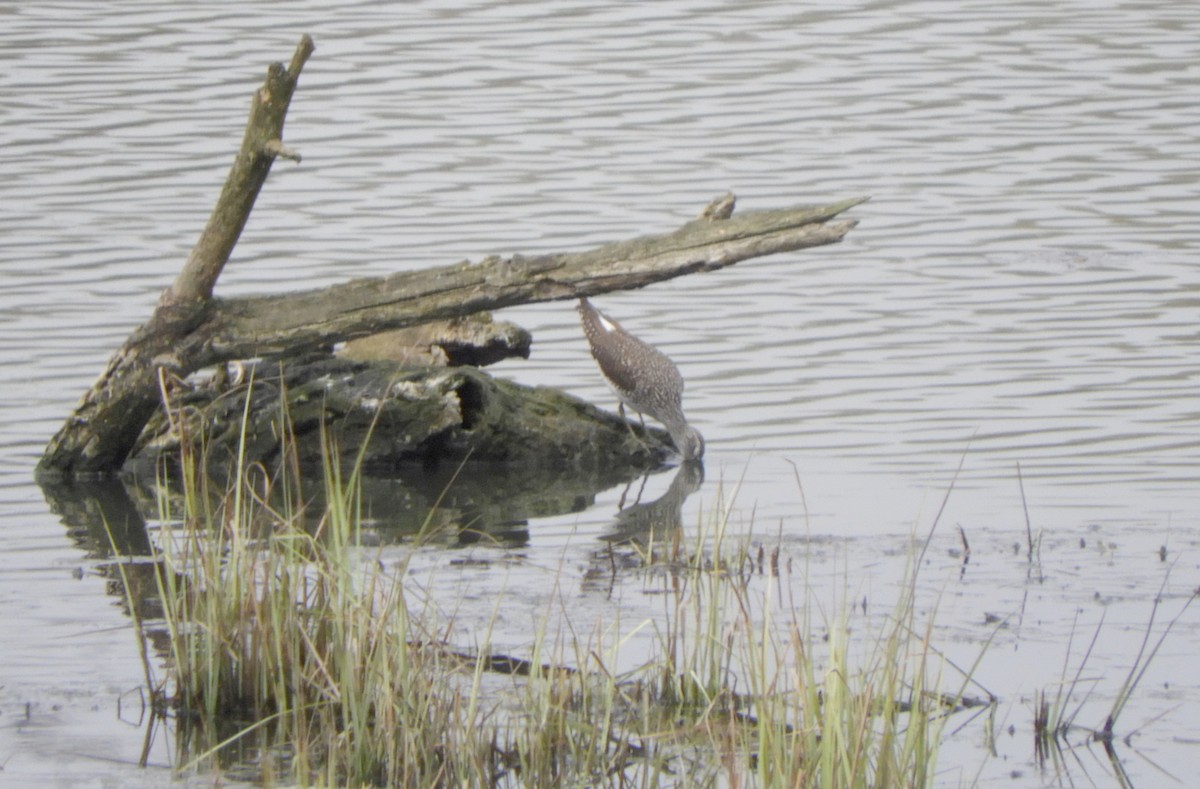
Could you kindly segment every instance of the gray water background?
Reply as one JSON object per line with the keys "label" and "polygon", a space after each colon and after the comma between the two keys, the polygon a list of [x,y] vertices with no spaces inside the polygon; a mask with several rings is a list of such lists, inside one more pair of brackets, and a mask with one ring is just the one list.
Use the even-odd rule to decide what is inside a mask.
{"label": "gray water background", "polygon": [[[1038,597],[1047,608],[1010,646],[1024,666],[1060,665],[1074,615],[1090,627],[1108,608],[1114,678],[1128,663],[1166,571],[1159,548],[1176,561],[1165,590],[1176,601],[1196,585],[1200,505],[1200,273],[1196,224],[1200,151],[1200,12],[1192,2],[880,2],[821,7],[789,2],[612,4],[550,3],[0,4],[0,368],[6,396],[0,406],[0,603],[7,635],[0,643],[0,758],[9,777],[60,785],[165,781],[127,768],[142,744],[138,726],[114,721],[113,699],[141,683],[128,621],[31,480],[44,442],[175,274],[203,225],[240,138],[250,97],[270,60],[287,59],[303,31],[318,43],[293,103],[285,136],[304,163],[278,162],[218,289],[226,296],[312,286],[488,255],[569,250],[677,226],[726,189],[748,210],[869,195],[846,242],[598,299],[597,303],[675,358],[688,380],[686,409],[708,439],[707,486],[689,501],[688,523],[739,481],[736,522],[774,535],[792,551],[819,542],[854,590],[886,588],[899,571],[880,558],[930,521],[962,460],[942,526],[946,558],[960,527],[974,539],[972,572],[940,604],[950,639],[976,645],[984,613],[1008,614]],[[1187,776],[1200,736],[1194,656],[1200,633],[1185,620],[1162,658],[1161,706],[1148,709],[1150,753],[1137,771]],[[588,355],[568,301],[502,312],[535,333],[534,357],[497,368],[521,382],[561,386],[603,404],[612,400]],[[587,513],[531,523],[530,562],[571,568],[603,532],[619,490]],[[1026,533],[1015,464],[1019,463],[1033,521],[1048,545],[1080,548],[1033,587],[1008,558]],[[986,781],[1029,768],[1028,742],[1016,739],[982,770]],[[1021,720],[1023,695],[1057,678],[1054,670],[1002,688]],[[537,609],[542,579],[535,573],[507,578]],[[985,755],[959,758],[945,785],[967,782]],[[529,623],[515,615],[509,637],[515,651]],[[468,589],[460,575],[429,582]],[[1002,647],[998,677],[1015,665]]]}

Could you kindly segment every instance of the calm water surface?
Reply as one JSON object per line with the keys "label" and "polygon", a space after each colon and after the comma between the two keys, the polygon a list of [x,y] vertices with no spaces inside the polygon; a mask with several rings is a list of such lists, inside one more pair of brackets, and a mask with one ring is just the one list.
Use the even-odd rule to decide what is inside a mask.
{"label": "calm water surface", "polygon": [[[976,677],[1003,700],[997,728],[1015,727],[986,754],[980,724],[964,726],[943,752],[945,786],[1054,784],[1032,765],[1031,693],[1054,685],[1093,629],[1105,618],[1091,670],[1094,698],[1082,721],[1098,725],[1135,655],[1156,594],[1165,592],[1160,624],[1198,583],[1200,526],[1200,266],[1195,222],[1200,174],[1200,14],[1191,2],[884,2],[811,9],[792,2],[716,3],[269,3],[257,5],[11,4],[0,8],[0,277],[0,357],[7,396],[0,406],[0,589],[7,635],[0,643],[0,763],[15,785],[162,785],[172,755],[157,742],[149,774],[130,767],[142,748],[142,728],[117,699],[141,683],[129,621],[101,575],[94,544],[66,530],[30,477],[43,444],[184,260],[220,187],[266,61],[288,58],[303,31],[317,39],[288,120],[287,141],[305,156],[301,166],[278,162],[220,287],[227,296],[306,286],[489,255],[564,250],[675,227],[727,188],[749,209],[871,195],[846,242],[596,300],[675,358],[688,380],[687,409],[708,440],[707,483],[683,508],[688,525],[735,493],[733,522],[798,558],[815,593],[868,598],[870,617],[889,609],[914,530],[925,533],[961,460],[963,464],[923,571],[944,652],[967,666],[1003,621]],[[416,565],[426,586],[486,601],[501,585],[517,598],[496,629],[497,647],[519,653],[557,575],[577,611],[632,622],[662,614],[635,578],[602,595],[581,580],[622,495],[612,490],[585,513],[533,521],[519,557],[476,547],[493,569],[461,569],[446,552],[425,553]],[[1200,736],[1197,616],[1189,612],[1170,634],[1123,723],[1138,734],[1121,754],[1136,786],[1194,779]],[[567,302],[505,312],[536,333],[533,359],[500,365],[501,374],[609,403]],[[1043,561],[1034,574],[1013,548],[1026,540],[1018,462],[1033,529],[1043,534]],[[1082,748],[1070,780],[1113,784],[1106,760]],[[649,481],[644,500],[665,492],[670,474]],[[959,526],[971,543],[970,563],[963,567]]]}

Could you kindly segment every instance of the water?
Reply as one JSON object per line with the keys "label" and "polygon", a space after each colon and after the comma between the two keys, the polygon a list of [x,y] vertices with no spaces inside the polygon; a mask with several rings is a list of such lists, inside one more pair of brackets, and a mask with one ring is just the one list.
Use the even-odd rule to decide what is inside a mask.
{"label": "water", "polygon": [[[1195,587],[1200,506],[1200,269],[1195,266],[1200,18],[1190,3],[858,2],[821,10],[784,2],[616,5],[577,3],[274,3],[244,6],[13,4],[0,8],[0,162],[6,181],[0,200],[0,358],[7,397],[0,407],[0,589],[7,633],[0,647],[0,761],[11,781],[48,784],[165,782],[127,766],[141,753],[142,729],[116,716],[116,699],[142,680],[127,619],[101,572],[102,542],[66,528],[30,478],[43,444],[178,269],[203,224],[240,138],[250,95],[269,60],[287,59],[303,31],[317,40],[289,115],[286,137],[304,163],[278,162],[218,290],[225,295],[260,293],[498,254],[567,250],[675,227],[728,188],[747,209],[871,195],[847,241],[596,301],[675,358],[688,380],[687,409],[708,440],[706,485],[683,506],[685,526],[740,480],[735,521],[813,562],[811,584],[849,587],[885,607],[914,529],[924,534],[962,462],[923,577],[937,598],[940,646],[968,665],[999,616],[1006,624],[979,670],[1016,729],[988,759],[975,729],[947,748],[945,784],[1053,781],[1032,768],[1028,695],[1058,680],[1073,622],[1084,641],[1104,614],[1101,646],[1089,665],[1105,704],[1124,677],[1165,577],[1163,619]],[[1200,636],[1192,614],[1173,629],[1126,720],[1141,731],[1123,757],[1136,785],[1192,775],[1200,733],[1192,659]],[[506,311],[536,334],[533,358],[499,366],[501,374],[608,402],[567,302]],[[507,583],[536,611],[547,585],[539,566],[583,573],[621,493],[610,490],[588,512],[537,519]],[[448,568],[448,554],[426,555],[431,583],[490,593],[496,572]],[[1029,581],[1022,483],[1033,529],[1043,533],[1043,563]],[[1102,784],[1113,781],[1108,765],[1089,754],[1073,769]],[[499,645],[519,652],[526,625],[516,609]],[[647,606],[633,585],[618,596],[630,622]],[[580,599],[603,616],[605,599],[579,587]],[[642,498],[655,499],[671,480],[656,477]],[[964,570],[958,526],[972,547]],[[160,741],[151,762],[171,761]]]}

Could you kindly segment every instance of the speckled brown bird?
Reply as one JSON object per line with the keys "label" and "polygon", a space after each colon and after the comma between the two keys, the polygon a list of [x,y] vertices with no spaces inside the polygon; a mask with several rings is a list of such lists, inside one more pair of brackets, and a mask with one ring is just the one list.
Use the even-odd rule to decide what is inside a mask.
{"label": "speckled brown bird", "polygon": [[676,366],[665,354],[629,333],[617,322],[599,311],[585,298],[581,298],[578,307],[584,331],[593,355],[602,373],[618,396],[623,406],[627,405],[633,410],[656,419],[666,427],[676,447],[686,461],[702,458],[705,446],[701,434],[687,422],[682,409],[683,379]]}

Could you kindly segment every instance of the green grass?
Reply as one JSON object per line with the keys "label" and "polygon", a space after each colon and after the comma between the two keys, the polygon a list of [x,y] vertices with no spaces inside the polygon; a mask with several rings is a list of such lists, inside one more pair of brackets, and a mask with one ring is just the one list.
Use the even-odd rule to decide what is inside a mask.
{"label": "green grass", "polygon": [[[853,632],[847,604],[828,617],[807,600],[776,599],[785,587],[770,581],[780,564],[755,555],[749,538],[730,536],[730,506],[701,517],[693,536],[629,548],[644,583],[659,587],[663,616],[639,623],[570,621],[567,627],[552,627],[549,613],[542,619],[525,656],[503,658],[489,654],[490,629],[502,595],[469,651],[444,641],[454,629],[453,601],[430,601],[408,573],[406,559],[389,567],[359,541],[363,512],[356,466],[344,472],[329,439],[320,513],[309,512],[298,470],[286,461],[275,469],[236,466],[224,487],[205,475],[203,454],[184,451],[174,498],[161,479],[161,531],[156,556],[168,655],[162,693],[174,712],[179,770],[224,771],[267,784],[492,787],[631,786],[918,787],[932,784],[942,726],[956,698],[939,692],[941,662],[914,620],[913,579],[880,632]],[[644,633],[635,669],[624,654],[634,633]]]}

